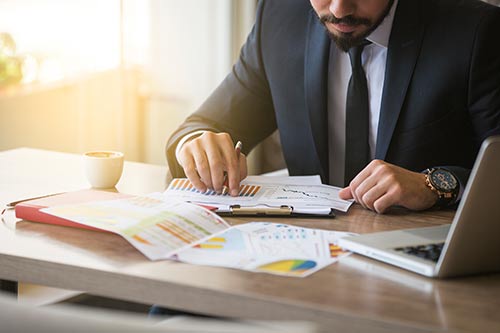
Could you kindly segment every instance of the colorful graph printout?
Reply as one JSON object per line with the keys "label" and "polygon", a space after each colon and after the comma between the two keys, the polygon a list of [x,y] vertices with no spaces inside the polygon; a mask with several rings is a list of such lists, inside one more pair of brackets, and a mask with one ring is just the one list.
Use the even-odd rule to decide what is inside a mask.
{"label": "colorful graph printout", "polygon": [[212,235],[230,227],[223,219],[206,209],[199,206],[180,201],[171,200],[164,202],[161,194],[152,194],[148,196],[141,196],[117,200],[103,201],[80,204],[60,206],[44,209],[44,212],[86,225],[109,231],[121,235],[151,260],[167,259],[180,249],[190,246],[206,239]]}
{"label": "colorful graph printout", "polygon": [[218,235],[210,238],[204,242],[197,245],[196,247],[203,249],[210,249],[213,251],[235,252],[242,251],[246,249],[244,236],[237,228],[231,228],[226,230],[228,231],[222,235]]}
{"label": "colorful graph printout", "polygon": [[188,263],[235,268],[255,272],[262,272],[280,275],[299,277],[305,277],[335,262],[341,257],[350,254],[336,245],[339,238],[352,234],[348,233],[299,227],[284,224],[265,222],[252,222],[231,227],[198,244],[194,247],[185,249],[177,253],[177,259]]}
{"label": "colorful graph printout", "polygon": [[312,269],[316,267],[316,262],[311,260],[282,260],[260,266],[255,269],[265,272],[286,274],[289,275],[301,275]]}

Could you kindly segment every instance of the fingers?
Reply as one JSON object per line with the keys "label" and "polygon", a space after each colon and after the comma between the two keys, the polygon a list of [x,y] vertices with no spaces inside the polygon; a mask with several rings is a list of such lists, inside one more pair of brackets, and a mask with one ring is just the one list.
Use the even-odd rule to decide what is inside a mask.
{"label": "fingers", "polygon": [[360,190],[360,197],[364,207],[378,213],[383,213],[389,207],[394,204],[392,192],[390,192],[390,183],[386,179],[382,179],[379,183],[376,183],[373,187]]}
{"label": "fingers", "polygon": [[364,207],[371,210],[375,210],[374,203],[380,198],[387,193],[389,185],[391,186],[391,169],[386,165],[377,161],[376,161],[367,166],[360,178],[354,180],[353,188],[354,196],[359,203]]}
{"label": "fingers", "polygon": [[185,173],[187,177],[193,185],[197,190],[203,193],[207,191],[208,187],[206,183],[202,181],[200,174],[199,175],[197,163],[203,164],[201,161],[201,154],[194,155],[190,154],[190,149],[187,147],[183,147],[179,155],[179,161],[183,167]]}
{"label": "fingers", "polygon": [[413,210],[421,210],[430,208],[436,202],[436,196],[425,184],[425,176],[420,173],[411,171],[379,160],[374,160],[353,179],[348,187],[342,190],[342,195],[348,196],[347,192],[351,192],[352,197],[365,208],[375,211],[378,213],[384,213],[390,206],[401,206]]}
{"label": "fingers", "polygon": [[366,204],[363,202],[362,198],[365,192],[376,184],[376,179],[373,178],[373,172],[376,170],[377,166],[373,161],[367,166],[350,182],[349,186],[351,194],[355,201],[362,205],[363,207],[368,208]]}
{"label": "fingers", "polygon": [[354,199],[352,198],[354,198],[351,192],[351,190],[349,186],[339,191],[339,197],[344,200]]}
{"label": "fingers", "polygon": [[181,148],[179,152],[179,162],[183,167],[186,175],[191,182],[199,191],[204,192],[208,189],[212,189],[221,194],[226,181],[229,186],[232,195],[238,195],[240,180],[246,177],[247,172],[246,159],[243,154],[236,155],[234,144],[229,134],[223,133],[207,132],[185,143]]}
{"label": "fingers", "polygon": [[[225,179],[224,172],[228,169],[227,166],[228,163],[227,158],[227,150],[235,150],[232,147],[232,140],[215,136],[211,136],[206,139],[205,146],[206,153],[210,171],[208,176],[210,180],[209,181],[211,184],[210,188],[220,194],[224,185]],[[205,179],[202,175],[203,181]]]}
{"label": "fingers", "polygon": [[374,160],[353,179],[349,186],[353,198],[365,208],[381,213],[385,212],[387,208],[397,203],[399,199],[395,194],[396,190],[399,185],[395,176],[394,166],[379,160]]}
{"label": "fingers", "polygon": [[390,191],[392,192],[387,192],[383,195],[378,198],[373,204],[373,206],[372,210],[376,211],[377,213],[382,214],[390,207],[393,206],[398,199],[395,191]]}
{"label": "fingers", "polygon": [[185,173],[187,177],[193,185],[197,190],[203,193],[207,191],[208,189],[207,185],[200,179],[200,177],[196,171],[194,167],[190,168],[185,168]]}
{"label": "fingers", "polygon": [[228,169],[227,173],[228,175],[228,183],[230,191],[230,196],[238,196],[240,191],[240,181],[247,177],[247,166],[246,157],[243,153],[239,153],[239,155],[234,154],[236,162],[234,169]]}

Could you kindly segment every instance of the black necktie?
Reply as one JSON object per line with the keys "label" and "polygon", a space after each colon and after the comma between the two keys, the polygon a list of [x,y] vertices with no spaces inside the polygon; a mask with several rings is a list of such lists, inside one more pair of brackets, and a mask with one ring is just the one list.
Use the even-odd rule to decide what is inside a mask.
{"label": "black necktie", "polygon": [[360,45],[350,48],[348,52],[350,58],[352,69],[352,75],[349,82],[347,95],[346,108],[346,142],[345,165],[345,185],[347,186],[354,177],[368,164],[370,157],[368,137],[369,129],[369,105],[367,83],[365,73],[362,66],[361,55],[364,47],[371,42],[365,40]]}

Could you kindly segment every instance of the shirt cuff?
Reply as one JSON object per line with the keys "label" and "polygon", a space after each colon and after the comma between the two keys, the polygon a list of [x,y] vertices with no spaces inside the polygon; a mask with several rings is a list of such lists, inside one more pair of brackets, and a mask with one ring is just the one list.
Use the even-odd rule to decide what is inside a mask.
{"label": "shirt cuff", "polygon": [[205,130],[201,130],[193,132],[187,134],[179,140],[175,150],[175,156],[177,161],[180,166],[181,164],[179,158],[179,156],[180,150],[185,143],[190,140],[202,135],[202,134],[206,132]]}

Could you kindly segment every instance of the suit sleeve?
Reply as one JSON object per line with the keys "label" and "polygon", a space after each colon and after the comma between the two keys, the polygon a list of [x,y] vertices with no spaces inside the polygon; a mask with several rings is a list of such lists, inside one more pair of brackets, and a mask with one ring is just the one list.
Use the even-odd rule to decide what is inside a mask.
{"label": "suit sleeve", "polygon": [[183,177],[184,173],[175,157],[175,150],[178,142],[185,135],[196,130],[208,130],[216,132],[228,132],[236,143],[237,139],[244,143],[244,153],[248,153],[255,145],[268,136],[277,128],[272,100],[264,66],[262,61],[261,38],[264,22],[265,1],[261,0],[258,5],[255,25],[241,50],[239,58],[231,72],[200,107],[196,112],[189,116],[181,126],[172,134],[167,143],[166,152],[170,171],[174,177]]}
{"label": "suit sleeve", "polygon": [[[491,7],[491,9],[485,14],[477,27],[475,37],[474,47],[471,51],[471,60],[470,64],[468,97],[469,105],[469,112],[475,136],[474,140],[477,152],[481,144],[487,137],[494,135],[500,135],[500,44],[498,41],[498,34],[500,31],[500,8],[496,7]],[[470,175],[471,170],[465,168],[454,166],[446,166],[446,168],[454,173],[459,180],[462,191],[465,187]]]}

